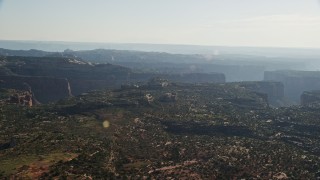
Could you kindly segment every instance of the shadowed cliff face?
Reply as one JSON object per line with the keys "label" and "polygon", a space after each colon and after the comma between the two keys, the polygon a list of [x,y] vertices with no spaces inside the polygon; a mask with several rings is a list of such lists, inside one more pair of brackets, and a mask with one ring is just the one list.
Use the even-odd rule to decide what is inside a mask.
{"label": "shadowed cliff face", "polygon": [[301,94],[305,91],[320,90],[320,72],[318,71],[266,71],[264,79],[270,81],[279,81],[283,83],[284,85],[284,93],[286,97],[293,101],[297,104],[299,103]]}
{"label": "shadowed cliff face", "polygon": [[254,82],[249,82],[233,83],[235,84],[246,89],[250,91],[266,94],[269,104],[273,106],[283,106],[284,96],[284,85],[280,82],[264,82],[252,81]]}
{"label": "shadowed cliff face", "polygon": [[118,65],[106,64],[94,64],[83,61],[74,57],[33,57],[11,56],[0,59],[0,75],[3,74],[2,79],[5,83],[1,86],[8,88],[24,89],[23,84],[26,83],[32,88],[32,91],[37,99],[42,103],[52,102],[73,95],[78,95],[82,93],[94,90],[119,88],[121,84],[141,82],[159,76],[174,82],[197,83],[209,82],[217,83],[221,83],[225,82],[225,76],[220,73],[213,73],[209,74],[201,73],[177,74],[138,73],[133,72],[129,69]]}
{"label": "shadowed cliff face", "polygon": [[32,91],[37,99],[42,103],[46,103],[58,100],[67,97],[72,96],[72,91],[77,95],[89,91],[99,89],[113,88],[116,87],[116,82],[122,83],[127,79],[127,75],[130,70],[126,68],[109,64],[97,64],[93,65],[78,59],[61,57],[5,57],[0,60],[0,72],[2,83],[1,87],[6,88],[23,89],[27,88],[23,84],[28,84],[32,89]]}
{"label": "shadowed cliff face", "polygon": [[320,90],[316,90],[318,91],[307,91],[303,92],[300,98],[300,101],[301,105],[305,106],[308,105],[315,104],[319,104],[320,102]]}
{"label": "shadowed cliff face", "polygon": [[56,101],[60,99],[68,97],[72,95],[71,93],[71,89],[69,88],[69,84],[68,80],[64,79],[55,78],[47,77],[33,77],[13,76],[0,76],[0,79],[2,83],[0,83],[0,88],[14,89],[31,91],[34,95],[37,100],[41,103],[46,103]]}

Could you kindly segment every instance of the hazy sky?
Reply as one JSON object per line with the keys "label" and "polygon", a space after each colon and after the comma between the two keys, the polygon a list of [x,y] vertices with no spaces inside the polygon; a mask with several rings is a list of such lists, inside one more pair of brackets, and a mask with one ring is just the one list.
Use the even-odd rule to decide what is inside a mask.
{"label": "hazy sky", "polygon": [[0,40],[41,40],[95,42],[132,43],[190,44],[207,45],[250,46],[320,47],[320,2],[316,0],[0,0]]}

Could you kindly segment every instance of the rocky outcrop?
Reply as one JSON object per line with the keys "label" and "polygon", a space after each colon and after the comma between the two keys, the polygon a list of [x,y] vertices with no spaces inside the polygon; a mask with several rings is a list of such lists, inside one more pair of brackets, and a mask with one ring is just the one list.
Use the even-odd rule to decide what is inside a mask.
{"label": "rocky outcrop", "polygon": [[71,89],[69,87],[69,83],[67,79],[54,78],[48,77],[38,77],[16,76],[0,76],[0,81],[3,83],[0,83],[0,88],[13,89],[21,90],[26,91],[32,93],[32,98],[36,98],[40,103],[46,103],[56,101],[60,99],[68,97],[72,95],[71,93]]}
{"label": "rocky outcrop", "polygon": [[0,91],[0,105],[15,104],[22,106],[32,107],[32,106],[37,104],[39,103],[34,97],[32,92],[28,90],[23,90],[9,89],[5,89],[1,88]]}
{"label": "rocky outcrop", "polygon": [[28,91],[21,93],[16,93],[10,96],[10,97],[7,101],[7,103],[19,104],[19,105],[31,107],[33,106],[34,102],[32,93]]}

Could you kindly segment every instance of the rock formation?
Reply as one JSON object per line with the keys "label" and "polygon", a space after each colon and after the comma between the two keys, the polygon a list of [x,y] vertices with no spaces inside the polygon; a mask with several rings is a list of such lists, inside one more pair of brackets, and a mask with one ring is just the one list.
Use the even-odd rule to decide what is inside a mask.
{"label": "rock formation", "polygon": [[11,95],[8,101],[8,103],[10,103],[19,104],[19,105],[32,107],[34,103],[33,102],[33,98],[31,93],[29,92],[26,92],[22,93],[18,93]]}

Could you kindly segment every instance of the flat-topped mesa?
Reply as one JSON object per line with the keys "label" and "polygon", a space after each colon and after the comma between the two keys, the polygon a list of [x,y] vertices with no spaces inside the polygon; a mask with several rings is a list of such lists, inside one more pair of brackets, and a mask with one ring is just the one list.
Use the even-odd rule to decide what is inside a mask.
{"label": "flat-topped mesa", "polygon": [[225,75],[221,73],[187,73],[183,74],[172,74],[164,75],[164,77],[173,82],[190,83],[225,83],[226,81]]}
{"label": "flat-topped mesa", "polygon": [[300,97],[300,104],[303,106],[305,106],[313,104],[320,104],[320,90],[315,90],[313,91],[304,91]]}
{"label": "flat-topped mesa", "polygon": [[132,73],[131,75],[130,73],[129,81],[133,82],[146,81],[150,80],[152,78],[160,78],[169,80],[170,82],[185,83],[225,83],[226,81],[225,75],[222,73],[188,73],[176,74],[172,73],[168,74],[145,73]]}

